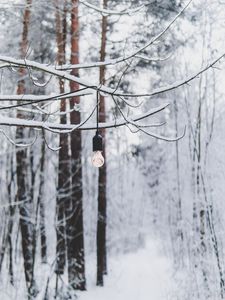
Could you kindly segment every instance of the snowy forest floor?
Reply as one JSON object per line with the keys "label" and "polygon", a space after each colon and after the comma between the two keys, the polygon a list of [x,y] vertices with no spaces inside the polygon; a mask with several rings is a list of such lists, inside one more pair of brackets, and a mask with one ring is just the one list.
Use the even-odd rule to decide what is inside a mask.
{"label": "snowy forest floor", "polygon": [[[86,267],[87,273],[87,291],[81,292],[76,292],[73,299],[84,300],[146,300],[171,300],[176,293],[177,288],[175,283],[172,262],[165,254],[162,248],[162,244],[153,239],[148,239],[143,247],[133,252],[115,255],[109,255],[108,260],[108,274],[105,278],[105,282],[104,287],[96,287],[96,259],[92,256],[86,257],[87,263]],[[26,289],[22,279],[23,269],[21,264],[17,270],[17,279],[14,289],[8,279],[1,280],[0,287],[0,300],[11,300],[26,299]],[[45,299],[46,285],[48,278],[51,278],[48,291],[48,299],[54,299],[55,278],[54,274],[49,265],[42,265],[42,269],[38,277],[38,283],[39,292],[36,299],[41,300]]]}
{"label": "snowy forest floor", "polygon": [[[88,291],[77,294],[79,300],[132,300],[165,300],[170,299],[170,296],[174,288],[172,277],[172,265],[168,258],[162,255],[160,250],[159,252],[159,244],[153,240],[148,240],[143,249],[140,249],[135,252],[111,257],[109,257],[109,275],[105,277],[105,287],[95,287],[95,271],[88,274]],[[89,270],[95,268],[94,261],[92,260],[88,262],[89,266]]]}

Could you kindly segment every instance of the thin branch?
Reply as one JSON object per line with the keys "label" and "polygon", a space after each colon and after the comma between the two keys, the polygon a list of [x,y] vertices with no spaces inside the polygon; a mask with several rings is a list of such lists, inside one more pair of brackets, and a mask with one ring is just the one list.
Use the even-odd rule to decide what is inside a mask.
{"label": "thin branch", "polygon": [[16,108],[32,104],[32,105],[43,102],[52,100],[56,100],[57,101],[63,99],[67,99],[76,96],[83,96],[92,94],[92,92],[86,88],[82,88],[77,91],[73,91],[61,94],[57,94],[52,96],[38,95],[0,95],[0,101],[21,101],[22,103],[6,106],[1,106],[0,109],[1,110]]}
{"label": "thin branch", "polygon": [[[186,130],[186,127],[184,128],[184,132],[179,136],[174,137],[176,138],[165,137],[161,135],[157,135],[157,134],[150,132],[148,132],[142,128],[145,126],[142,126],[129,119],[125,116],[123,112],[120,108],[117,102],[113,96],[113,98],[114,102],[119,110],[120,113],[125,121],[127,126],[132,133],[136,133],[140,131],[148,135],[149,136],[162,140],[166,141],[171,142],[177,141],[183,138],[185,134]],[[134,126],[134,127],[138,130],[134,131],[129,127],[129,124]],[[158,126],[161,126],[165,124],[166,123],[163,123]],[[147,125],[144,127],[152,127],[148,125]],[[158,127],[157,125],[156,127]]]}
{"label": "thin branch", "polygon": [[11,144],[17,147],[26,148],[30,147],[35,143],[37,139],[37,135],[35,135],[35,137],[32,142],[28,143],[24,144],[26,143],[17,143],[9,137],[3,129],[0,129],[0,133],[2,133]]}
{"label": "thin branch", "polygon": [[[26,65],[33,68],[46,72],[65,79],[76,82],[85,87],[96,91],[97,90],[106,94],[110,95],[128,97],[132,98],[141,97],[151,97],[163,93],[170,91],[187,84],[209,69],[211,68],[225,56],[225,53],[224,53],[218,57],[201,69],[192,75],[182,80],[176,82],[168,86],[156,89],[151,92],[147,93],[132,94],[128,93],[127,94],[118,91],[116,92],[112,89],[103,85],[99,86],[94,85],[87,81],[67,73],[62,71],[55,70],[54,67],[47,66],[42,64],[31,61],[26,60]],[[11,62],[20,66],[25,66],[24,61],[4,56],[0,56],[0,61]],[[91,93],[91,91],[86,91],[87,93]],[[17,96],[13,96],[15,100]]]}
{"label": "thin branch", "polygon": [[77,68],[86,68],[99,67],[109,65],[114,65],[125,61],[135,57],[141,52],[152,45],[164,35],[176,21],[183,13],[187,8],[193,0],[190,0],[176,16],[169,23],[163,30],[142,47],[141,47],[132,53],[126,56],[122,56],[118,58],[110,60],[103,62],[92,63],[88,64],[70,65],[66,65],[58,66],[57,70],[69,70]]}
{"label": "thin branch", "polygon": [[[84,121],[79,124],[75,125],[71,124],[59,124],[48,122],[37,121],[31,120],[27,120],[15,118],[5,117],[2,116],[0,120],[0,125],[13,126],[31,127],[32,128],[43,129],[51,131],[58,133],[67,133],[72,131],[73,130],[96,130],[96,123],[92,124],[86,125],[87,119],[90,119],[91,115],[93,115],[94,111],[95,111],[96,107],[95,107],[90,116]],[[125,121],[124,119],[120,120],[115,123],[115,121],[104,123],[99,123],[99,128],[114,128],[123,126],[132,121],[135,122],[149,117],[165,109],[169,104],[167,103],[150,110],[146,113],[132,118],[133,119],[129,118],[129,122]]]}

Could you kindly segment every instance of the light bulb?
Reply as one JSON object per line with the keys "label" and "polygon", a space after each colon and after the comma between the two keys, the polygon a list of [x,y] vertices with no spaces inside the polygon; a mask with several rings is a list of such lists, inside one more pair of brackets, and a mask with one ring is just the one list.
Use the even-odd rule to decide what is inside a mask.
{"label": "light bulb", "polygon": [[103,166],[104,162],[104,158],[101,151],[94,151],[92,159],[92,162],[93,166],[94,166],[98,168],[102,166]]}

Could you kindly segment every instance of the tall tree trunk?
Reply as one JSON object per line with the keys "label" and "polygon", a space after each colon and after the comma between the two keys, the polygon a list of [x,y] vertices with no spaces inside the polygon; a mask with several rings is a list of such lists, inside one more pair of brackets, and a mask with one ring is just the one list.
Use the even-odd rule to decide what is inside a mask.
{"label": "tall tree trunk", "polygon": [[4,212],[5,214],[3,224],[3,228],[1,236],[1,240],[0,257],[0,271],[1,273],[2,269],[4,259],[7,246],[7,231],[8,223],[7,225],[8,221],[8,216],[6,212]]}
{"label": "tall tree trunk", "polygon": [[[71,133],[71,157],[72,155],[71,164],[71,184],[72,182],[71,191],[71,199],[69,204],[66,208],[67,236],[67,245],[68,269],[69,283],[73,289],[86,290],[85,269],[84,242],[83,221],[83,204],[82,175],[82,169],[81,154],[82,148],[81,131],[75,131]],[[78,0],[72,0],[71,21],[71,64],[75,64],[79,63],[79,35]],[[80,112],[73,110],[70,115],[71,123],[76,124],[80,123]],[[72,110],[75,104],[77,104],[81,101],[79,97],[73,97],[70,101],[70,106]],[[70,90],[75,91],[79,89],[79,85],[75,82],[70,81]],[[73,69],[71,74],[78,76],[78,70]]]}
{"label": "tall tree trunk", "polygon": [[[34,239],[33,241],[34,233],[34,227],[31,219],[33,207],[31,198],[28,189],[28,182],[27,176],[28,172],[27,168],[28,160],[27,153],[27,149],[21,149],[17,151],[16,156],[17,168],[16,166],[17,178],[17,198],[20,203],[19,207],[21,236],[22,238],[22,250],[24,261],[25,278],[28,290],[28,297],[30,298],[36,295],[37,291],[35,287],[34,279],[33,274],[33,263],[34,256],[33,258]],[[32,0],[27,0],[23,20],[23,28],[21,46],[21,57],[24,58],[28,47],[28,32],[31,13],[31,9]],[[19,71],[21,78],[18,82],[17,94],[25,94],[25,82],[24,77],[26,73],[25,69],[21,68]],[[18,142],[22,141],[24,137],[24,133],[23,128],[17,127],[16,133],[16,137]],[[24,114],[17,112],[17,118],[22,118]]]}
{"label": "tall tree trunk", "polygon": [[11,156],[9,160],[10,168],[10,172],[9,170],[10,175],[8,177],[9,179],[8,186],[9,206],[9,216],[8,231],[8,235],[7,240],[8,238],[9,256],[9,269],[10,281],[13,286],[14,283],[14,278],[13,259],[13,245],[12,240],[13,224],[13,220],[15,213],[15,206],[11,205],[13,197],[12,194],[12,186],[14,183],[14,178],[13,161],[13,157],[14,156],[10,155]]}
{"label": "tall tree trunk", "polygon": [[39,223],[40,227],[41,255],[42,264],[47,262],[47,241],[46,236],[45,217],[45,208],[43,196],[44,196],[44,181],[45,183],[44,177],[44,173],[45,159],[46,151],[44,137],[42,138],[41,151],[40,170],[40,178],[39,191],[37,204],[39,207],[39,213],[40,219]]}
{"label": "tall tree trunk", "polygon": [[[107,273],[107,260],[106,237],[107,211],[106,186],[106,175],[107,177],[106,168],[106,159],[105,142],[103,145],[103,155],[105,159],[104,165],[99,169],[98,186],[98,206],[97,229],[97,285],[102,286],[104,285],[103,275]],[[102,15],[101,42],[100,57],[100,61],[105,61],[106,53],[106,43],[107,21],[107,17]],[[105,99],[103,95],[100,95],[99,114],[99,122],[106,122],[105,107]],[[105,84],[105,73],[106,69],[103,65],[100,69],[99,80],[101,84]],[[104,142],[105,140],[105,129],[101,129],[101,134]],[[103,7],[107,9],[107,0],[103,0]]]}
{"label": "tall tree trunk", "polygon": [[14,195],[12,190],[14,183],[14,173],[15,173],[13,169],[13,154],[12,156],[10,152],[7,155],[7,161],[6,180],[7,184],[8,200],[8,209],[5,210],[6,214],[6,219],[7,220],[3,221],[4,226],[2,232],[1,246],[0,253],[0,272],[2,272],[2,268],[3,262],[6,252],[7,248],[8,250],[9,262],[8,266],[9,268],[10,282],[13,286],[14,282],[13,260],[12,233],[13,229],[15,210],[15,206],[11,204],[13,200]]}
{"label": "tall tree trunk", "polygon": [[[65,212],[65,206],[68,202],[70,198],[70,173],[69,156],[68,135],[61,134],[59,143],[60,145],[58,167],[58,191],[56,203],[57,216],[57,220],[56,231],[57,237],[56,256],[57,254],[56,268],[55,270],[57,274],[63,274],[65,266],[66,260],[66,253]],[[56,30],[57,46],[58,50],[57,59],[59,65],[64,64],[65,62],[65,54],[66,34],[67,30],[66,23],[66,9],[64,5],[63,19],[60,15],[60,10],[58,0],[55,0],[56,12]],[[59,85],[60,93],[64,93],[65,89],[63,79],[59,79]],[[66,101],[65,99],[61,101],[60,111],[63,113],[66,111]],[[66,114],[61,114],[60,119],[60,124],[67,124],[67,119]],[[66,2],[63,4],[66,5]]]}
{"label": "tall tree trunk", "polygon": [[[178,239],[176,245],[177,243],[177,251],[179,252],[175,253],[180,255],[176,255],[176,260],[180,266],[181,268],[183,265],[183,254],[184,256],[183,249],[183,238],[182,217],[182,204],[181,191],[180,170],[180,159],[179,146],[179,142],[177,141],[175,142],[176,152],[176,170],[177,190],[177,203],[176,220],[175,224],[176,228],[176,234]],[[178,107],[177,102],[178,101],[174,100],[174,108],[175,122],[175,126],[176,134],[178,131]]]}

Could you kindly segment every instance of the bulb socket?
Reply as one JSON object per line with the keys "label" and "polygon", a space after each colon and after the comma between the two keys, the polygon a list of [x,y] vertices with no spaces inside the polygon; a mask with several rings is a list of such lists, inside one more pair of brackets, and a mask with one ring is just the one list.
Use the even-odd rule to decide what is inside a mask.
{"label": "bulb socket", "polygon": [[103,151],[103,141],[102,137],[99,133],[98,130],[93,138],[93,152],[98,151]]}

